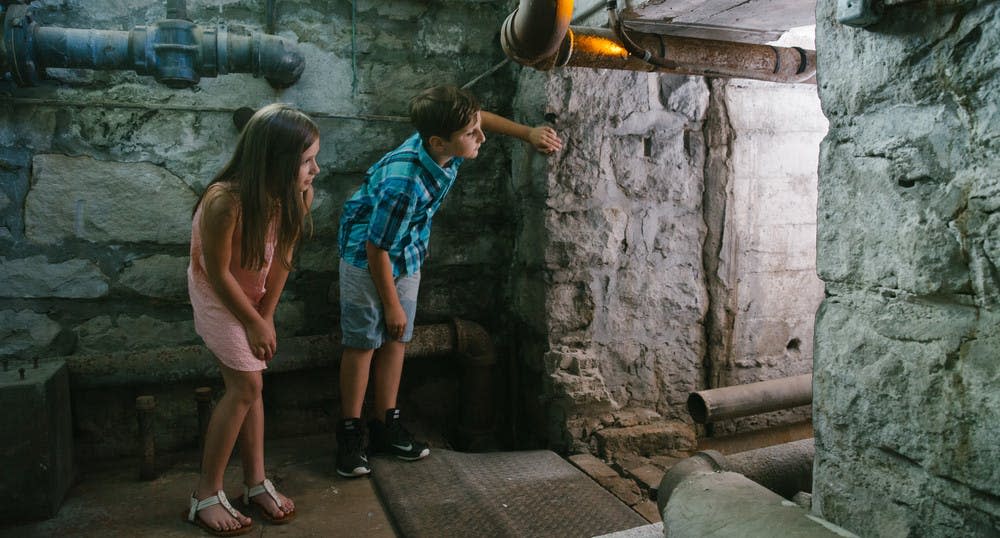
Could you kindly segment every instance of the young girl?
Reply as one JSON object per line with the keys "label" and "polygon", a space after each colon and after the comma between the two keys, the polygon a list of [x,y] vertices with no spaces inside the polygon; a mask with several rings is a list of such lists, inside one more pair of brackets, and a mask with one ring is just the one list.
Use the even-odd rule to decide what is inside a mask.
{"label": "young girl", "polygon": [[265,476],[263,449],[264,415],[261,396],[262,372],[276,352],[275,310],[290,270],[293,250],[303,231],[313,196],[312,181],[319,171],[316,159],[319,147],[319,129],[306,115],[278,103],[256,111],[243,129],[233,156],[205,190],[194,209],[188,281],[196,331],[218,360],[226,391],[216,406],[207,428],[199,482],[191,497],[186,519],[217,536],[233,536],[248,533],[254,528],[251,519],[232,507],[222,490],[224,470],[238,437],[244,478],[243,504],[256,509],[263,519],[282,525],[296,516],[294,502],[278,492]]}

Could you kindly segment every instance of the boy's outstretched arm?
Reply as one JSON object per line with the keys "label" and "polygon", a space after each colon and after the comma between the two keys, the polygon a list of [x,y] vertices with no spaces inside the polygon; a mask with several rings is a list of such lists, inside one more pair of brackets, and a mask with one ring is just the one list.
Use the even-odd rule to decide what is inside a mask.
{"label": "boy's outstretched arm", "polygon": [[481,125],[484,130],[518,138],[528,142],[540,152],[549,154],[562,149],[562,142],[555,130],[547,126],[530,127],[513,121],[487,111],[481,111]]}

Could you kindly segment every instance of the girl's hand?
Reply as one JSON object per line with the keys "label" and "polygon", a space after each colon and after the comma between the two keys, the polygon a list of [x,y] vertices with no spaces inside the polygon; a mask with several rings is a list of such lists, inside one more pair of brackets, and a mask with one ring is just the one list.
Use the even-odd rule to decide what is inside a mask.
{"label": "girl's hand", "polygon": [[562,142],[555,130],[547,126],[538,126],[530,129],[528,137],[529,143],[542,153],[550,154],[562,149]]}
{"label": "girl's hand", "polygon": [[397,341],[403,337],[407,323],[407,317],[405,311],[399,303],[385,307],[385,322],[389,335]]}
{"label": "girl's hand", "polygon": [[252,352],[256,358],[264,361],[268,361],[272,359],[276,351],[276,332],[272,322],[263,318],[259,318],[246,327],[248,341]]}

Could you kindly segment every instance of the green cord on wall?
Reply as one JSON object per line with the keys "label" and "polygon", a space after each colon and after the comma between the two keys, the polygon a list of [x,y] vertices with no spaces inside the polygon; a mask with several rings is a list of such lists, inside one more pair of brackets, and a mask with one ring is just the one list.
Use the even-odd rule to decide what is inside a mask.
{"label": "green cord on wall", "polygon": [[352,95],[357,96],[358,77],[357,70],[357,48],[356,44],[357,26],[357,10],[356,8],[357,0],[351,0],[351,44],[352,66]]}

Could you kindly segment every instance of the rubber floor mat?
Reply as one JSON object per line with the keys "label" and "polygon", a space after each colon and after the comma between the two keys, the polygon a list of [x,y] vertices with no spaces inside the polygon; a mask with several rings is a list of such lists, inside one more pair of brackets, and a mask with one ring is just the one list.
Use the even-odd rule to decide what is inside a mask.
{"label": "rubber floor mat", "polygon": [[407,462],[385,456],[373,459],[373,477],[378,491],[401,535],[407,538],[480,537],[591,537],[649,524],[646,520],[575,467],[551,451],[498,452],[494,453],[462,453],[434,448],[430,457],[416,462]]}

